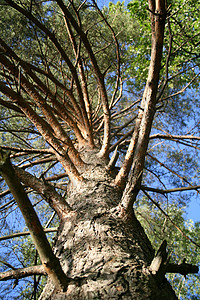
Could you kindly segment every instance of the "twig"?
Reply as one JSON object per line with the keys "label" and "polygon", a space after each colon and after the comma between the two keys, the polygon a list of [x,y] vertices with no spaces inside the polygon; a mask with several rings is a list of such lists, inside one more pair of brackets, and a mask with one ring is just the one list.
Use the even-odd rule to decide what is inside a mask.
{"label": "twig", "polygon": [[[5,236],[2,236],[0,237],[0,241],[11,239],[18,237],[29,235],[31,234],[30,231],[25,231],[27,232],[20,232]],[[55,227],[53,228],[45,228],[43,229],[45,233],[52,232],[57,232],[58,229]]]}
{"label": "twig", "polygon": [[163,101],[178,95],[184,92],[196,78],[199,76],[200,72],[196,74],[188,84],[179,91],[164,98],[161,100]]}
{"label": "twig", "polygon": [[184,191],[191,190],[195,190],[200,189],[200,185],[196,186],[183,187],[179,188],[169,189],[164,190],[155,188],[147,187],[142,185],[141,188],[143,190],[150,191],[162,194],[165,194],[175,192]]}
{"label": "twig", "polygon": [[200,245],[193,240],[184,233],[173,221],[169,216],[160,206],[155,200],[153,200],[151,196],[144,190],[143,191],[143,192],[154,205],[162,212],[173,225],[182,235],[183,236],[188,240],[194,244],[196,246],[200,248]]}

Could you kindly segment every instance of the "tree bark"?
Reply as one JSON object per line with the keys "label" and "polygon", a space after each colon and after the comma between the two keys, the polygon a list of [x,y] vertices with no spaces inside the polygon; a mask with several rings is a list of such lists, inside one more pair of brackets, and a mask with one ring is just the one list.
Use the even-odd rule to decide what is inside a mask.
{"label": "tree bark", "polygon": [[121,218],[117,208],[122,196],[121,191],[114,185],[112,176],[106,171],[105,162],[95,159],[99,162],[94,164],[95,158],[91,155],[90,159],[93,163],[84,174],[84,177],[90,176],[90,179],[85,186],[79,190],[74,191],[68,194],[68,202],[73,211],[68,216],[60,225],[54,247],[54,252],[59,259],[63,269],[67,276],[69,283],[66,292],[59,292],[54,288],[52,283],[49,281],[40,297],[40,300],[49,299],[138,299],[177,299],[174,292],[164,276],[162,282],[158,284],[156,279],[148,269],[154,256],[154,252],[150,243],[143,229],[133,213],[132,218],[125,221]]}

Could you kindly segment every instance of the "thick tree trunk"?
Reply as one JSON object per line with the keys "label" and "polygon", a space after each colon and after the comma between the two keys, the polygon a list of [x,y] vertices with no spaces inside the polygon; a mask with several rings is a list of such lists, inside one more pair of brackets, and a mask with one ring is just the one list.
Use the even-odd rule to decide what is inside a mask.
{"label": "thick tree trunk", "polygon": [[[133,213],[132,218],[128,220],[123,220],[118,216],[118,212],[116,208],[121,199],[121,194],[114,184],[111,176],[106,170],[104,163],[102,165],[98,164],[92,164],[84,173],[84,177],[89,179],[79,191],[72,188],[69,194],[68,202],[73,209],[60,226],[56,240],[54,250],[57,257],[59,258],[64,271],[69,279],[69,284],[67,290],[63,292],[58,291],[49,280],[39,300],[50,299],[177,299],[169,284],[165,279],[159,285],[148,269],[155,253],[154,252],[148,239],[139,223]],[[92,156],[91,161],[95,161]]]}

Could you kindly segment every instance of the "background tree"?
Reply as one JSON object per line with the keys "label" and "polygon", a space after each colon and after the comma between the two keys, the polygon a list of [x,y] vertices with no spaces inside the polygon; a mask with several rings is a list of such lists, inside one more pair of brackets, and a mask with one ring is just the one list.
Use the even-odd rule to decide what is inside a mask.
{"label": "background tree", "polygon": [[[128,6],[135,19],[131,19],[123,4],[112,5],[101,11],[95,1],[18,1],[6,0],[1,3],[1,24],[0,53],[1,71],[0,76],[2,137],[1,172],[9,188],[1,181],[3,202],[1,208],[3,212],[1,225],[5,236],[1,240],[11,237],[17,226],[15,220],[19,220],[19,213],[15,211],[16,203],[21,208],[41,259],[32,247],[27,249],[26,241],[4,242],[2,262],[4,269],[13,268],[1,274],[1,279],[15,278],[16,289],[21,289],[19,278],[34,275],[34,287],[32,295],[27,285],[24,297],[37,298],[36,292],[41,274],[49,275],[49,280],[40,299],[57,299],[61,296],[65,298],[87,299],[111,297],[129,299],[141,297],[155,299],[176,299],[175,295],[165,278],[167,271],[184,274],[197,272],[196,261],[187,257],[188,251],[197,251],[199,226],[184,224],[181,207],[188,200],[179,195],[175,201],[169,194],[199,188],[196,172],[199,162],[191,156],[198,155],[199,127],[196,97],[192,97],[199,86],[198,4],[188,5],[184,1],[166,3],[162,1],[149,1],[131,2]],[[59,225],[53,248],[53,253],[36,216],[32,210],[33,205],[36,209],[43,227]],[[165,238],[168,242],[173,261],[182,262],[180,266],[168,262]],[[181,291],[186,298],[188,290],[177,288],[175,277],[173,283],[178,295]],[[157,250],[155,254],[143,227]],[[171,233],[171,226],[178,229],[181,234]],[[185,250],[176,251],[177,244],[182,246]],[[12,166],[7,150],[11,150]],[[188,86],[189,92],[181,95]],[[8,244],[14,251],[12,257]],[[183,26],[182,18],[188,19]],[[16,254],[20,263],[16,265]],[[190,264],[183,262],[185,257]],[[18,246],[22,252],[17,254]],[[136,220],[136,213],[141,223]]]}

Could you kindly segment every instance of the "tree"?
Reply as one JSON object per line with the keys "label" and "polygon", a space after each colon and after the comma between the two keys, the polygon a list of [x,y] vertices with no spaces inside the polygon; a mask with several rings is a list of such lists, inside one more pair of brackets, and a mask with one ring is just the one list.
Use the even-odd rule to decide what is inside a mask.
{"label": "tree", "polygon": [[[156,133],[153,128],[159,120],[161,109],[169,98],[177,96],[188,87],[189,83],[198,85],[198,68],[194,69],[194,64],[198,67],[196,20],[193,14],[191,37],[176,17],[181,8],[177,9],[173,2],[168,7],[164,0],[150,1],[146,10],[146,2],[142,0],[140,9],[136,0],[128,7],[139,16],[132,27],[145,26],[147,35],[151,32],[151,56],[147,53],[145,62],[149,63],[149,69],[142,97],[134,101],[126,93],[122,94],[122,82],[129,93],[136,82],[133,96],[139,95],[144,85],[131,78],[136,70],[140,71],[145,59],[134,69],[127,57],[133,59],[132,50],[134,43],[126,44],[131,35],[127,33],[127,40],[118,32],[118,21],[110,25],[117,11],[124,9],[119,3],[101,12],[95,1],[22,1],[4,0],[2,4],[3,28],[8,29],[0,38],[0,47],[1,77],[0,86],[4,134],[4,144],[1,148],[0,170],[9,190],[3,190],[2,197],[12,192],[13,198],[4,204],[4,208],[15,202],[21,210],[40,258],[42,264],[22,269],[14,268],[1,274],[1,279],[20,278],[32,275],[48,275],[48,280],[40,299],[106,299],[110,298],[135,299],[178,299],[165,277],[168,272],[180,273],[184,275],[199,272],[197,267],[184,261],[179,265],[170,262],[166,250],[167,244],[166,239],[160,242],[156,253],[135,214],[143,200],[139,193],[140,191],[176,226],[171,218],[151,196],[151,192],[163,195],[180,190],[198,189],[199,185],[191,186],[190,182],[150,153],[150,147],[154,146],[152,140],[160,139],[179,142],[185,145],[198,149],[199,137],[191,133],[161,134],[159,127]],[[159,177],[159,172],[146,174],[153,161],[179,177],[188,186],[162,190],[149,185],[153,182],[151,175]],[[40,202],[41,198],[57,213],[59,225],[52,250],[40,222],[46,220],[46,213],[38,209],[39,219],[33,208],[33,201]],[[13,25],[16,33],[12,38],[6,33]],[[178,35],[171,19],[181,28],[181,34]],[[150,16],[149,25],[143,21],[147,16],[147,11]],[[176,40],[174,34],[184,37],[184,41]],[[139,74],[138,78],[143,80],[147,73]],[[135,59],[139,58],[142,53],[135,51]],[[181,160],[177,153],[173,160]],[[190,240],[199,248],[198,241]],[[151,160],[144,162],[148,154]],[[33,190],[35,195],[27,196]],[[167,38],[163,35],[166,27]],[[185,77],[178,81],[179,75]],[[26,171],[31,166],[31,172]],[[198,124],[194,124],[195,131]],[[186,84],[186,76],[189,80]]]}

